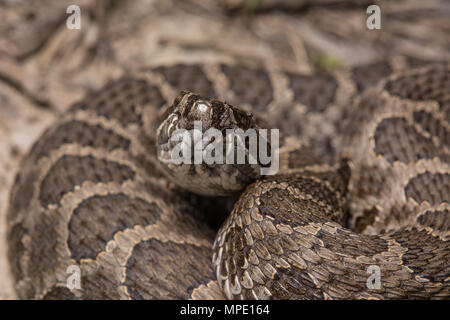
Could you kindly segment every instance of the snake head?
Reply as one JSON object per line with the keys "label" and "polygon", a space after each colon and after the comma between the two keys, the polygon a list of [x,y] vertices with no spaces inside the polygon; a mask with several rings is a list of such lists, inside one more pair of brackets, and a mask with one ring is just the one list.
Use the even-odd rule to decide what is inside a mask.
{"label": "snake head", "polygon": [[168,109],[163,117],[164,119],[163,124],[168,125],[164,129],[171,131],[175,128],[190,130],[194,128],[195,122],[201,122],[204,130],[212,128],[222,131],[227,129],[238,128],[245,130],[256,126],[255,121],[252,114],[221,101],[204,97],[187,91],[182,91],[175,99],[173,103]]}
{"label": "snake head", "polygon": [[[259,164],[231,164],[225,161],[227,154],[226,136],[230,131],[237,130],[244,131],[258,128],[252,114],[219,100],[206,98],[191,92],[183,91],[176,98],[173,103],[164,114],[164,118],[157,131],[157,146],[158,158],[169,178],[178,185],[193,192],[205,195],[219,194],[227,195],[240,190],[253,180],[259,176]],[[209,150],[213,158],[213,162],[204,159]],[[244,145],[244,153],[248,157],[248,145]],[[221,163],[219,153],[223,154]]]}

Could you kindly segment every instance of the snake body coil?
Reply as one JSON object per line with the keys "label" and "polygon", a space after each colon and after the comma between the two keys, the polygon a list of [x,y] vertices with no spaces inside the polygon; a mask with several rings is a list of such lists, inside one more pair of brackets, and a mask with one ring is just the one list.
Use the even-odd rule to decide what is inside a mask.
{"label": "snake body coil", "polygon": [[[246,298],[308,299],[329,298],[449,298],[450,249],[448,242],[450,219],[450,68],[445,65],[436,65],[393,74],[354,98],[361,91],[356,72],[303,74],[272,71],[240,65],[219,64],[179,65],[148,69],[113,82],[70,108],[35,144],[23,161],[11,194],[8,221],[9,257],[18,295],[23,298],[113,299],[194,298],[224,298]],[[178,184],[201,188],[201,180],[215,186],[228,178],[214,179],[222,173],[220,166],[201,171],[187,170],[179,174],[159,162],[156,156],[160,141],[156,131],[162,119],[168,117],[180,101],[172,102],[182,89],[219,100],[217,106],[227,106],[237,126],[248,121],[249,111],[282,133],[279,175],[258,178],[242,192],[230,215],[217,233],[198,217],[198,210],[181,191],[165,178],[166,173]],[[81,269],[81,289],[67,289],[67,268],[73,264]],[[368,287],[368,267],[380,269],[380,287]],[[244,183],[237,190],[254,180],[247,169],[246,179],[228,179],[225,184]],[[317,158],[304,150],[312,150],[323,161],[315,162]]]}

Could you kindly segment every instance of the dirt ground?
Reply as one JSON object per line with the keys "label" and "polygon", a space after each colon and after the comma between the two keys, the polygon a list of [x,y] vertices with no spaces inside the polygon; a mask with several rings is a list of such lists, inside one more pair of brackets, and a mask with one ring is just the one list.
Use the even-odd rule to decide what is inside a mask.
{"label": "dirt ground", "polygon": [[[42,132],[59,114],[89,91],[100,87],[109,80],[140,67],[180,62],[203,61],[232,61],[241,60],[309,72],[311,68],[311,61],[324,68],[364,64],[382,58],[388,46],[391,52],[415,51],[424,59],[450,60],[450,39],[444,43],[425,36],[433,32],[437,35],[450,34],[448,9],[443,15],[433,18],[419,30],[412,29],[415,21],[406,19],[389,22],[379,31],[367,30],[365,26],[366,13],[364,6],[330,8],[324,11],[313,8],[301,10],[293,16],[284,11],[256,14],[249,12],[230,16],[225,14],[217,1],[209,0],[119,1],[5,0],[0,0],[0,299],[15,299],[7,258],[6,220],[9,192],[22,157]],[[81,7],[81,29],[67,29],[67,6],[75,3]],[[407,6],[397,4],[381,9],[393,15],[405,12]],[[410,6],[442,6],[441,1],[408,1]]]}

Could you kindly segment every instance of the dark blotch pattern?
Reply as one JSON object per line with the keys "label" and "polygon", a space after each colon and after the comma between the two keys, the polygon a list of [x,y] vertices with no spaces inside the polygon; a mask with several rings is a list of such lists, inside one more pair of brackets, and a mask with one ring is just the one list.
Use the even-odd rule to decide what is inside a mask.
{"label": "dark blotch pattern", "polygon": [[319,231],[317,237],[324,241],[326,248],[337,254],[341,254],[345,256],[352,256],[357,257],[359,256],[372,257],[387,251],[388,245],[387,241],[378,237],[355,233],[343,228],[338,230],[336,234],[331,234],[325,231]]}
{"label": "dark blotch pattern", "polygon": [[327,107],[334,99],[337,88],[337,83],[335,79],[332,75],[324,73],[320,73],[313,75],[303,75],[288,73],[288,75],[290,82],[290,86],[294,93],[294,99],[307,107],[310,112],[321,112],[325,111]]}
{"label": "dark blotch pattern", "polygon": [[440,110],[446,114],[447,118],[450,118],[450,69],[444,65],[437,65],[433,68],[430,68],[425,74],[412,74],[403,76],[387,82],[385,88],[390,94],[404,98],[423,101],[428,100],[436,100],[440,106]]}
{"label": "dark blotch pattern", "polygon": [[[363,198],[369,196],[380,196],[386,185],[386,174],[385,169],[380,168],[376,166],[362,165],[357,172],[353,172],[355,188],[354,186],[355,193],[358,198]],[[377,171],[383,174],[373,174],[373,172],[377,172]]]}
{"label": "dark blotch pattern", "polygon": [[444,202],[450,203],[450,174],[447,173],[443,174],[435,174],[428,172],[426,172],[411,179],[407,185],[405,189],[405,194],[406,198],[412,197],[419,204],[424,201],[428,201],[431,205],[435,205]]}
{"label": "dark blotch pattern", "polygon": [[314,152],[313,148],[304,146],[303,147],[293,150],[288,153],[288,167],[291,168],[301,168],[309,165],[312,163],[322,164],[323,162],[323,158],[317,156]]}
{"label": "dark blotch pattern", "polygon": [[423,129],[438,139],[441,144],[450,148],[450,131],[447,130],[443,123],[438,119],[434,117],[431,113],[424,111],[418,111],[413,114],[415,122],[420,125]]}
{"label": "dark blotch pattern", "polygon": [[88,110],[96,112],[98,115],[103,116],[108,119],[115,119],[125,126],[132,124],[142,125],[142,121],[141,116],[137,110],[138,105],[144,108],[149,107],[160,108],[164,105],[165,101],[158,88],[144,80],[142,80],[125,77],[106,85],[103,89],[93,93],[83,101],[72,106],[68,112],[74,112],[78,110]]}
{"label": "dark blotch pattern", "polygon": [[391,163],[395,161],[400,161],[405,163],[414,162],[422,158],[431,159],[436,156],[439,156],[440,152],[435,146],[430,138],[427,138],[422,135],[412,126],[407,123],[405,118],[391,118],[385,119],[377,126],[375,133],[375,152],[380,155],[384,156],[387,161]]}
{"label": "dark blotch pattern", "polygon": [[91,181],[95,183],[104,183],[113,182],[121,183],[125,181],[134,179],[135,172],[130,167],[114,162],[101,159],[97,159],[91,156],[71,156],[65,155],[56,162],[44,178],[41,184],[41,188],[39,198],[42,206],[46,207],[50,204],[57,204],[66,193],[74,190],[75,186],[81,186],[84,181]]}
{"label": "dark blotch pattern", "polygon": [[221,66],[222,72],[227,76],[230,81],[230,86],[234,93],[238,104],[248,104],[252,106],[256,112],[264,112],[273,98],[273,89],[268,74],[263,70],[250,68],[239,65],[232,66],[223,64]]}
{"label": "dark blotch pattern", "polygon": [[389,64],[384,61],[381,61],[366,65],[356,67],[352,70],[353,74],[353,79],[356,84],[358,92],[362,92],[365,89],[370,86],[376,85],[377,82],[382,78],[391,74],[393,70],[392,69]]}
{"label": "dark blotch pattern", "polygon": [[83,300],[119,300],[120,297],[118,289],[120,284],[117,280],[117,272],[113,266],[108,265],[107,267],[100,266],[94,273],[87,275],[83,275],[81,280],[82,280],[81,286],[83,291]]}
{"label": "dark blotch pattern", "polygon": [[162,242],[156,239],[149,239],[151,240],[141,242],[135,246],[131,256],[127,263],[127,272],[125,284],[128,288],[131,298],[136,299],[187,299],[195,288],[202,284],[205,284],[214,278],[210,259],[212,253],[210,248],[196,246],[188,244],[179,244],[171,242]]}
{"label": "dark blotch pattern", "polygon": [[403,247],[408,249],[406,253],[403,254],[402,258],[404,265],[408,266],[415,274],[435,282],[445,282],[444,280],[450,276],[449,272],[450,248],[447,242],[440,240],[440,239],[429,234],[425,230],[421,231],[414,229],[410,230],[404,230],[394,233],[393,236]]}
{"label": "dark blotch pattern", "polygon": [[10,199],[11,206],[8,213],[8,219],[14,219],[15,214],[20,212],[29,206],[30,202],[33,198],[35,191],[35,183],[39,172],[35,170],[25,172],[19,172],[16,176]]}
{"label": "dark blotch pattern", "polygon": [[94,196],[85,200],[75,209],[73,214],[69,223],[69,237],[68,241],[69,247],[72,253],[72,257],[78,261],[83,258],[88,258],[95,259],[96,255],[104,249],[106,243],[110,240],[116,232],[131,228],[136,225],[144,226],[156,223],[161,214],[161,209],[154,203],[150,203],[142,199],[138,198],[133,199],[124,194],[111,194],[104,196]]}
{"label": "dark blotch pattern", "polygon": [[98,125],[91,125],[77,121],[71,121],[62,124],[47,134],[44,135],[34,146],[31,152],[32,156],[36,161],[49,154],[51,150],[56,149],[62,145],[65,144],[75,143],[83,146],[87,146],[95,148],[103,148],[109,151],[116,149],[121,149],[128,150],[130,144],[130,140],[119,135],[108,129],[103,128]]}
{"label": "dark blotch pattern", "polygon": [[[298,224],[300,220],[302,225],[312,222],[325,222],[330,219],[342,223],[340,213],[344,209],[335,191],[341,191],[342,197],[345,193],[345,186],[339,183],[339,177],[333,178],[331,174],[328,181],[337,189],[331,190],[323,184],[317,182],[309,177],[308,174],[314,174],[306,172],[301,176],[287,177],[279,176],[275,179],[280,182],[285,182],[298,189],[302,197],[291,197],[289,190],[274,188],[260,196],[260,213],[266,215],[274,216],[273,208],[276,208],[276,216],[282,223],[293,224]],[[322,174],[321,179],[326,179],[326,174]],[[327,209],[330,207],[335,209],[333,210]]]}
{"label": "dark blotch pattern", "polygon": [[46,292],[47,293],[43,296],[43,300],[77,300],[76,296],[67,288],[62,286],[55,286]]}
{"label": "dark blotch pattern", "polygon": [[[335,196],[330,191],[325,193],[328,195],[332,195],[332,198],[322,205],[312,200],[297,199],[289,197],[289,192],[285,190],[273,189],[260,197],[261,205],[259,208],[261,214],[272,216],[276,213],[276,217],[280,220],[280,222],[292,225],[305,225],[311,222],[324,222],[328,220],[327,217],[322,213],[326,210],[325,205],[332,202],[334,206],[337,202]],[[319,190],[314,185],[307,194],[315,195],[319,195]]]}
{"label": "dark blotch pattern", "polygon": [[157,67],[152,70],[163,75],[166,81],[167,81],[176,89],[180,91],[183,90],[190,91],[203,96],[211,97],[217,97],[212,83],[208,79],[199,65],[190,65],[178,64],[173,66],[165,66]]}
{"label": "dark blotch pattern", "polygon": [[450,229],[450,211],[446,209],[445,210],[427,211],[422,215],[418,217],[418,221],[421,225],[430,227],[435,230],[441,231],[442,232],[449,231]]}
{"label": "dark blotch pattern", "polygon": [[355,232],[362,233],[368,226],[372,225],[375,220],[376,216],[378,215],[378,211],[375,206],[370,209],[367,209],[363,211],[363,216],[359,217],[356,219],[355,228]]}
{"label": "dark blotch pattern", "polygon": [[56,268],[61,261],[55,258],[55,253],[58,252],[58,248],[61,244],[61,238],[57,235],[59,234],[62,220],[61,215],[58,210],[48,210],[45,214],[41,214],[36,220],[33,227],[28,234],[31,240],[28,248],[29,260],[25,274],[31,277],[35,277],[41,281],[40,276],[41,274],[55,272]]}

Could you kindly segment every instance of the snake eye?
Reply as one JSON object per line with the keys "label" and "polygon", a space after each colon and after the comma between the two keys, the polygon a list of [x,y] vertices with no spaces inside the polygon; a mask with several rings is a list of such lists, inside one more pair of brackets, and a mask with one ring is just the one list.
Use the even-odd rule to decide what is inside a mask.
{"label": "snake eye", "polygon": [[198,114],[201,115],[209,114],[209,112],[211,109],[211,107],[209,103],[201,100],[197,101],[197,103],[196,101],[191,110],[191,114],[193,112]]}
{"label": "snake eye", "polygon": [[193,107],[197,109],[199,113],[204,113],[208,112],[210,108],[209,105],[206,104],[202,102],[199,102]]}
{"label": "snake eye", "polygon": [[191,121],[202,121],[206,123],[207,125],[210,121],[212,110],[210,103],[206,101],[202,100],[197,100],[192,106],[192,107],[189,112],[188,116]]}

